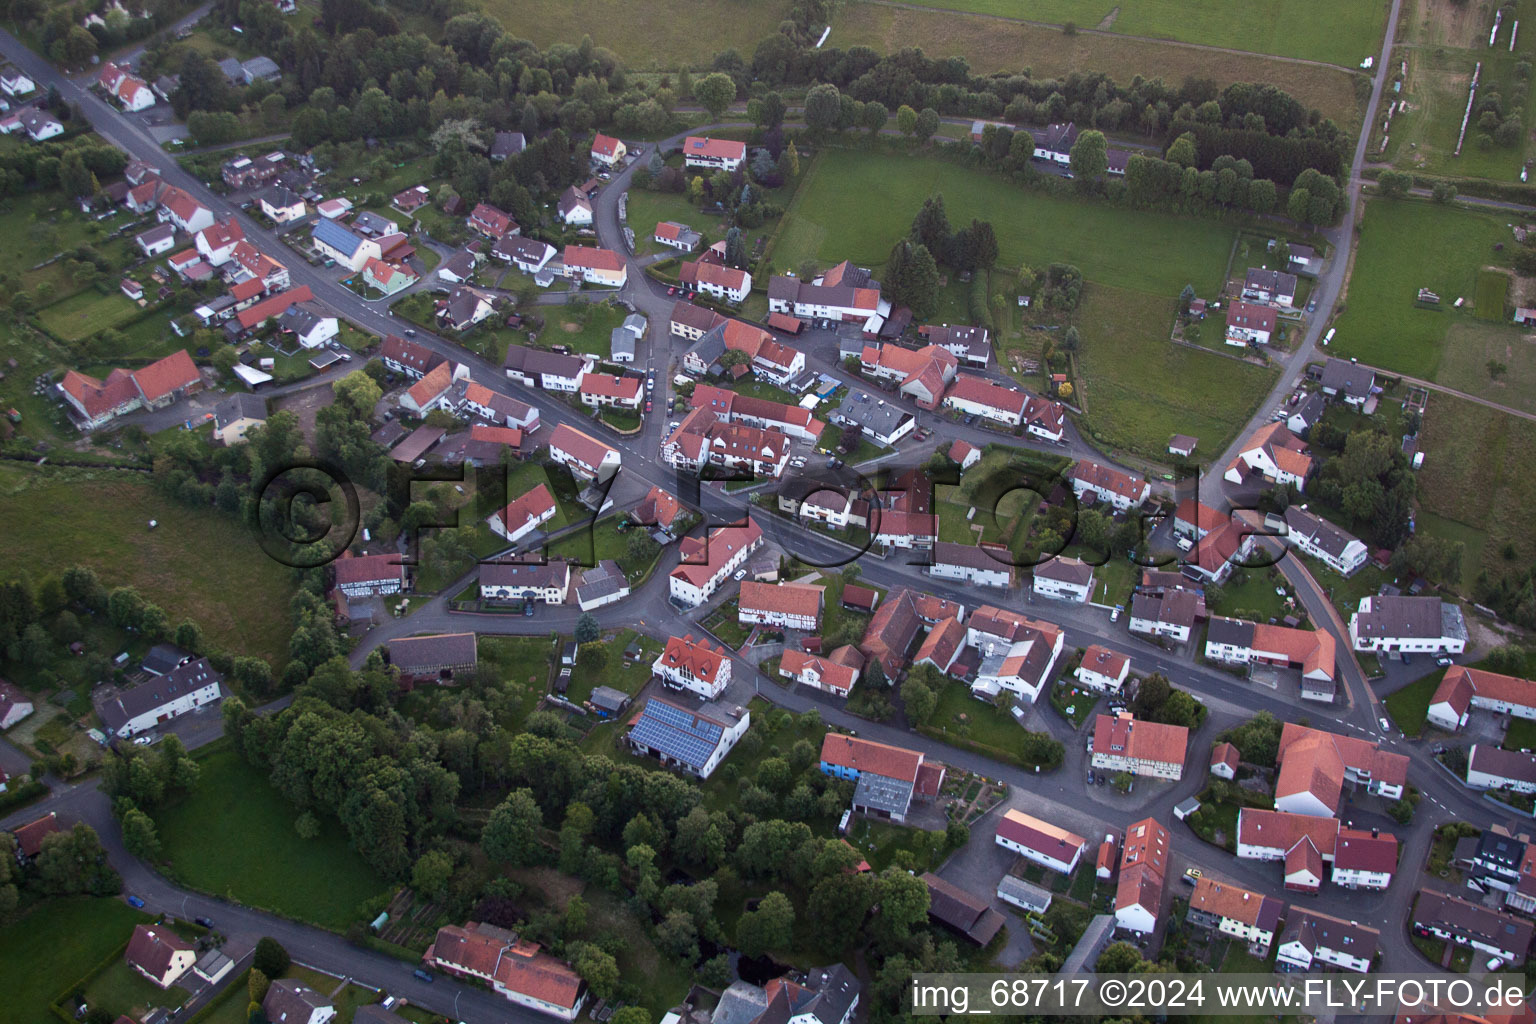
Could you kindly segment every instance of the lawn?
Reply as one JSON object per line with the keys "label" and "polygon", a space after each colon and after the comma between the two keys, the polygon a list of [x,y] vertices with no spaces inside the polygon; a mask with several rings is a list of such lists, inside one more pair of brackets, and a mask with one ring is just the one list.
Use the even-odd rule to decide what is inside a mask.
{"label": "lawn", "polygon": [[600,668],[595,659],[578,657],[577,665],[573,667],[570,686],[566,697],[577,704],[589,699],[594,686],[605,685],[635,696],[650,677],[652,664],[662,647],[657,641],[644,637],[640,638],[640,656],[627,666],[623,662],[622,653],[637,636],[633,629],[624,629],[603,644],[607,657]]}
{"label": "lawn", "polygon": [[119,899],[75,897],[41,901],[0,929],[0,977],[7,995],[5,1017],[20,1024],[44,1024],[55,1019],[47,1007],[127,941],[134,925],[151,919]]}
{"label": "lawn", "polygon": [[[1126,85],[1136,76],[1181,83],[1195,71],[1221,88],[1236,82],[1266,82],[1284,89],[1304,105],[1336,120],[1347,134],[1358,130],[1363,106],[1355,91],[1360,72],[1276,59],[1238,51],[1207,50],[1193,54],[1187,46],[1111,33],[1064,34],[1059,28],[894,5],[849,2],[838,10],[828,44],[846,49],[863,45],[885,54],[918,45],[932,58],[963,54],[973,75],[1015,74],[1027,68],[1036,80],[1063,78],[1075,72],[1108,73]],[[1234,13],[1233,24],[1245,31],[1256,28],[1258,22]],[[724,46],[711,39],[709,47],[694,47],[698,61]],[[1379,52],[1379,45],[1368,45],[1349,61],[1354,63],[1366,55]],[[1300,27],[1287,23],[1273,28],[1278,35],[1289,35]],[[1303,38],[1329,30],[1332,22],[1305,30]],[[1181,0],[1161,0],[1159,7],[1173,7]],[[1198,7],[1206,8],[1220,0],[1200,0]],[[1379,5],[1368,0],[1360,5],[1384,11]],[[1106,2],[1099,17],[1116,5]],[[1192,17],[1189,26],[1201,23]]]}
{"label": "lawn", "polygon": [[1269,568],[1244,569],[1239,567],[1234,569],[1227,582],[1220,586],[1217,601],[1208,603],[1209,611],[1214,614],[1265,622],[1272,618],[1278,619],[1295,611],[1286,607],[1286,597],[1274,593],[1277,586],[1288,588],[1277,569]]}
{"label": "lawn", "polygon": [[831,149],[817,158],[797,193],[779,237],[769,255],[775,268],[795,268],[808,258],[827,265],[846,259],[873,269],[883,265],[894,243],[909,232],[912,219],[928,196],[942,192],[950,223],[961,224],[977,218],[993,220],[1000,248],[999,265],[1074,263],[1089,281],[1167,296],[1170,320],[1173,301],[1186,283],[1193,283],[1199,293],[1213,292],[1219,283],[1232,241],[1232,230],[1214,220],[1128,210],[1098,202],[1059,198],[1021,189],[993,175],[936,159]]}
{"label": "lawn", "polygon": [[337,931],[355,920],[360,905],[388,887],[350,846],[342,828],[334,819],[322,818],[320,835],[312,840],[300,839],[292,826],[300,811],[284,799],[257,768],[242,760],[233,749],[225,746],[200,759],[202,775],[193,794],[159,811],[155,816],[170,875],[185,885]]}
{"label": "lawn", "polygon": [[688,201],[685,195],[680,193],[656,192],[635,188],[628,191],[626,211],[628,225],[635,233],[636,253],[642,255],[652,253],[677,253],[675,249],[662,245],[653,239],[656,224],[663,221],[676,221],[687,225],[705,237],[700,248],[724,237],[723,221],[719,217],[706,214]]}
{"label": "lawn", "polygon": [[1468,542],[1472,533],[1484,535],[1475,561],[1471,544],[1463,561],[1463,580],[1471,581],[1480,569],[1498,577],[1504,570],[1528,566],[1536,554],[1536,534],[1529,526],[1536,517],[1536,423],[1438,393],[1431,396],[1420,437],[1420,449],[1426,457],[1418,479],[1421,509],[1470,532],[1466,533],[1420,516],[1427,530]]}
{"label": "lawn", "polygon": [[1525,329],[1505,323],[1489,323],[1458,317],[1447,332],[1442,358],[1435,376],[1435,381],[1449,388],[1479,396],[1515,409],[1536,413],[1536,343]]}
{"label": "lawn", "polygon": [[1505,304],[1509,289],[1510,277],[1506,272],[1491,270],[1483,270],[1478,273],[1476,285],[1476,296],[1474,304],[1474,314],[1479,320],[1503,323],[1506,313]]}
{"label": "lawn", "polygon": [[[1508,254],[1494,252],[1493,245],[1510,241],[1505,216],[1413,200],[1374,199],[1367,203],[1360,240],[1348,286],[1344,313],[1339,317],[1331,353],[1424,379],[1435,379],[1450,325],[1471,321],[1470,315],[1452,308],[1457,297],[1474,298],[1479,270],[1486,264],[1508,264]],[[1421,287],[1440,295],[1443,304],[1437,309],[1418,307],[1414,298]]]}
{"label": "lawn", "polygon": [[1389,715],[1394,723],[1406,737],[1416,737],[1424,728],[1430,702],[1445,673],[1443,669],[1410,684],[1389,695],[1383,700]]}
{"label": "lawn", "polygon": [[1138,0],[1134,3],[1117,5],[1111,0],[1034,0],[1025,7],[1012,0],[913,0],[919,6],[1062,24],[1070,22],[1081,28],[1097,28],[1119,34],[1173,40],[1320,61],[1353,67],[1366,55],[1379,52],[1387,6],[1365,0],[1341,7],[1326,0],[1258,0],[1239,9],[1223,0]]}
{"label": "lawn", "polygon": [[577,311],[563,306],[541,314],[546,316],[546,328],[539,337],[544,346],[565,345],[574,351],[593,355],[605,360],[611,356],[610,338],[612,330],[621,324],[626,314],[620,307],[603,304],[590,304]]}
{"label": "lawn", "polygon": [[751,631],[751,627],[740,623],[738,617],[739,613],[737,600],[733,598],[721,606],[706,619],[703,624],[713,635],[728,647],[735,650],[745,643]]}
{"label": "lawn", "polygon": [[[134,473],[69,469],[40,469],[11,463],[0,467],[0,506],[6,525],[9,569],[29,571],[36,581],[76,563],[94,567],[106,586],[133,585],[145,599],[164,607],[172,623],[193,618],[213,643],[232,652],[269,658],[277,669],[285,662],[290,625],[287,604],[294,591],[290,570],[266,556],[244,523],[210,509],[192,508],[167,497]],[[156,529],[147,529],[149,519],[157,520]]]}
{"label": "lawn", "polygon": [[1024,730],[1009,713],[973,696],[970,687],[963,683],[949,679],[938,693],[938,701],[934,711],[926,723],[941,739],[952,735],[1004,751],[1012,752],[1024,734]]}
{"label": "lawn", "polygon": [[117,289],[105,295],[93,288],[82,291],[38,311],[37,315],[41,323],[51,334],[65,341],[76,341],[90,337],[102,331],[120,326],[138,314],[139,308]]}
{"label": "lawn", "polygon": [[92,1007],[103,1007],[115,1014],[129,1014],[140,1018],[148,1010],[155,1007],[177,1008],[183,1006],[191,993],[178,986],[163,990],[133,969],[124,960],[115,960],[87,982],[84,987],[86,1003]]}
{"label": "lawn", "polygon": [[1506,732],[1502,745],[1503,749],[1520,751],[1529,750],[1536,750],[1536,721],[1520,718],[1512,718]]}
{"label": "lawn", "polygon": [[343,979],[315,970],[293,964],[286,973],[285,977],[297,980],[322,994],[332,998],[336,1011],[336,1020],[342,1024],[350,1024],[358,1007],[378,1001],[378,993],[356,984],[345,984],[339,993],[333,996],[337,989],[343,985]]}
{"label": "lawn", "polygon": [[249,968],[234,977],[232,981],[228,981],[224,990],[215,998],[214,1002],[203,1007],[196,1018],[198,1024],[248,1024],[248,1002]]}
{"label": "lawn", "polygon": [[1078,359],[1080,389],[1076,399],[1087,411],[1087,434],[1106,445],[1158,460],[1166,459],[1168,438],[1176,432],[1198,437],[1206,451],[1222,451],[1269,391],[1276,371],[1169,344],[1165,333],[1173,314],[1174,298],[1096,285],[1087,288],[1077,317],[1082,343]]}

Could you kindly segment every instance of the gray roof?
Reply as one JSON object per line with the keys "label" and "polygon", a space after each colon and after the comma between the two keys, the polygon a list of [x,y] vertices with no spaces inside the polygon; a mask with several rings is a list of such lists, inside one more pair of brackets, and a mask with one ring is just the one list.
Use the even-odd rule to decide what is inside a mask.
{"label": "gray roof", "polygon": [[527,375],[534,376],[545,373],[573,379],[585,366],[585,361],[579,356],[552,352],[519,345],[509,345],[504,361],[504,367]]}
{"label": "gray roof", "polygon": [[1169,590],[1160,595],[1155,595],[1139,592],[1133,595],[1131,614],[1132,618],[1147,620],[1172,625],[1191,627],[1195,623],[1198,599],[1194,593],[1182,590]]}
{"label": "gray roof", "polygon": [[801,1012],[809,1011],[823,1024],[839,1024],[848,1013],[850,1008],[860,995],[861,987],[856,977],[840,962],[827,967],[811,969],[806,975],[805,986],[815,992],[815,997]]}
{"label": "gray roof", "polygon": [[1512,953],[1522,962],[1531,943],[1533,923],[1439,892],[1424,890],[1419,894],[1412,916],[1412,923],[1436,927],[1451,934],[1488,943],[1495,949]]}
{"label": "gray roof", "polygon": [[377,235],[393,233],[399,229],[397,223],[372,211],[363,210],[354,217],[352,226],[356,230]]}
{"label": "gray roof", "polygon": [[1388,596],[1371,597],[1371,611],[1356,613],[1356,628],[1359,636],[1374,638],[1411,638],[1422,639],[1448,637],[1466,639],[1467,633],[1459,608],[1436,597]]}
{"label": "gray roof", "polygon": [[1291,506],[1286,509],[1285,518],[1289,532],[1310,539],[1313,544],[1335,558],[1341,557],[1346,547],[1357,542],[1357,538],[1330,522],[1297,506]]}
{"label": "gray roof", "polygon": [[935,565],[950,565],[988,572],[1011,572],[1012,566],[1002,559],[994,556],[981,546],[939,541],[935,544],[933,559]]}
{"label": "gray roof", "polygon": [[613,711],[621,710],[630,699],[628,694],[623,691],[604,685],[600,685],[593,688],[590,698],[591,702],[595,705],[606,710]]}
{"label": "gray roof", "polygon": [[708,367],[716,364],[725,351],[724,331],[726,323],[722,322],[709,330],[689,348],[689,353]]}
{"label": "gray roof", "polygon": [[1294,941],[1299,943],[1311,954],[1321,948],[1363,958],[1368,961],[1374,958],[1381,935],[1377,930],[1310,911],[1293,904],[1287,918],[1287,925],[1279,939],[1279,945],[1284,946]]}
{"label": "gray roof", "polygon": [[460,285],[449,295],[445,309],[449,320],[456,326],[468,324],[473,318],[479,306],[480,301],[489,297],[473,288]]}
{"label": "gray roof", "polygon": [[505,159],[520,153],[526,148],[526,140],[523,132],[497,131],[489,154],[491,159],[496,160]]}
{"label": "gray roof", "polygon": [[271,58],[264,56],[258,56],[243,62],[240,66],[245,79],[253,81],[259,79],[280,77],[281,73],[279,66]]}
{"label": "gray roof", "polygon": [[508,234],[503,236],[494,243],[491,250],[492,256],[509,261],[517,259],[525,263],[535,264],[553,257],[555,251],[553,247],[541,241],[524,236]]}
{"label": "gray roof", "polygon": [[767,1010],[767,995],[763,988],[742,980],[736,980],[722,994],[710,1018],[712,1024],[752,1024]]}
{"label": "gray roof", "polygon": [[1374,382],[1374,372],[1367,366],[1337,358],[1329,358],[1326,362],[1322,374],[1321,383],[1324,390],[1363,399],[1369,396]]}
{"label": "gray roof", "polygon": [[1494,745],[1479,743],[1472,746],[1469,757],[1469,771],[1475,771],[1513,781],[1536,783],[1536,755],[1506,750]]}
{"label": "gray roof", "polygon": [[1207,635],[1207,643],[1223,644],[1246,647],[1250,645],[1254,636],[1255,624],[1248,621],[1213,615],[1210,620]]}
{"label": "gray roof", "polygon": [[906,420],[911,420],[911,414],[892,402],[881,399],[877,399],[865,392],[850,390],[834,413],[833,419],[846,424],[857,424],[866,431],[882,436],[889,436]]}
{"label": "gray roof", "polygon": [[236,58],[230,57],[218,61],[217,65],[229,81],[237,82],[243,79],[244,73],[241,63]]}
{"label": "gray roof", "polygon": [[622,327],[634,334],[636,339],[642,338],[648,329],[648,320],[644,315],[637,313],[631,313],[625,317]]}
{"label": "gray roof", "polygon": [[204,687],[210,683],[221,683],[222,677],[203,657],[162,675],[152,678],[103,701],[96,709],[103,722],[111,732],[115,732],[127,724],[130,720]]}
{"label": "gray roof", "polygon": [[232,964],[232,959],[218,949],[210,948],[203,953],[196,961],[194,968],[197,972],[206,976],[215,976],[227,966]]}
{"label": "gray roof", "polygon": [[1303,430],[1307,429],[1321,419],[1327,405],[1326,401],[1320,393],[1312,392],[1293,410],[1288,414],[1288,418],[1299,417],[1303,422]]}
{"label": "gray roof", "polygon": [[271,1024],[307,1024],[313,1009],[332,1005],[326,997],[303,983],[292,979],[279,979],[272,981],[262,1005],[265,1015]]}
{"label": "gray roof", "polygon": [[242,419],[266,420],[266,403],[264,398],[251,393],[236,392],[214,407],[214,418],[215,430],[221,430],[229,425]]}
{"label": "gray roof", "polygon": [[302,197],[297,193],[279,184],[274,184],[267,187],[257,194],[256,198],[260,201],[264,200],[270,205],[279,208],[289,208],[302,202]]}
{"label": "gray roof", "polygon": [[1109,914],[1099,914],[1094,916],[1063,964],[1059,974],[1066,976],[1081,974],[1088,970],[1090,961],[1096,962],[1116,926],[1116,918]]}
{"label": "gray roof", "polygon": [[1245,278],[1245,287],[1269,292],[1273,294],[1283,294],[1294,295],[1298,281],[1295,275],[1271,269],[1252,268],[1247,271]]}
{"label": "gray roof", "polygon": [[583,572],[577,591],[579,601],[587,601],[607,597],[626,589],[628,585],[627,579],[622,569],[613,560],[601,560],[598,565]]}
{"label": "gray roof", "polygon": [[475,261],[473,255],[466,251],[461,250],[448,257],[438,268],[439,275],[450,274],[461,280],[467,280],[473,273],[475,266]]}
{"label": "gray roof", "polygon": [[193,653],[173,644],[161,643],[151,647],[141,661],[141,668],[146,672],[156,675],[164,675],[196,658]]}
{"label": "gray roof", "polygon": [[855,807],[866,807],[892,814],[905,814],[911,803],[914,786],[912,782],[886,777],[867,771],[860,773],[852,800]]}
{"label": "gray roof", "polygon": [[409,672],[415,669],[435,669],[442,666],[461,666],[477,664],[476,637],[474,633],[456,633],[403,638],[392,640],[387,644],[391,664],[403,671]]}
{"label": "gray roof", "polygon": [[647,701],[629,734],[630,740],[697,770],[702,770],[720,744],[727,727],[722,723],[667,700],[653,697]]}
{"label": "gray roof", "polygon": [[156,226],[138,234],[135,240],[146,245],[151,245],[173,238],[176,230],[174,225],[168,222]]}
{"label": "gray roof", "polygon": [[1050,892],[1013,875],[1004,875],[998,884],[997,895],[1005,900],[1023,905],[1027,908],[1042,913],[1049,908],[1053,898]]}
{"label": "gray roof", "polygon": [[635,353],[635,337],[633,333],[621,326],[613,329],[610,335],[610,352],[613,357],[618,357],[622,355],[626,355],[633,359]]}
{"label": "gray roof", "polygon": [[314,222],[312,233],[315,240],[341,252],[350,258],[363,243],[363,238],[347,227],[327,218],[321,217]]}

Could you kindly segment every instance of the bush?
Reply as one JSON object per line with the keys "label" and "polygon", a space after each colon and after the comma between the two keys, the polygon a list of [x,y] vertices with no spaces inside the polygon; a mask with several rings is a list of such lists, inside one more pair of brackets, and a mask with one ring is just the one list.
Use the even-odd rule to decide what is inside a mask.
{"label": "bush", "polygon": [[255,949],[252,967],[269,978],[279,978],[284,975],[291,963],[291,959],[285,948],[276,940],[270,937],[263,937],[258,942]]}

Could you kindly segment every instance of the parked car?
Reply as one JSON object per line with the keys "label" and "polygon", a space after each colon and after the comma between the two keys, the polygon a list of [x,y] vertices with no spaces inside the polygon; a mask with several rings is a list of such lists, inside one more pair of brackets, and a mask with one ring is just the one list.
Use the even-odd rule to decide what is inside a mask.
{"label": "parked car", "polygon": [[203,917],[195,917],[195,923],[206,928],[212,928],[214,924],[211,918]]}
{"label": "parked car", "polygon": [[523,613],[525,617],[533,617],[535,609],[533,601],[525,601],[524,606]]}
{"label": "parked car", "polygon": [[652,400],[647,400],[644,407],[644,411],[648,413],[652,411],[653,405]]}
{"label": "parked car", "polygon": [[1450,656],[1442,656],[1436,659],[1436,663],[1438,666],[1445,667],[1451,666],[1454,662]]}
{"label": "parked car", "polygon": [[1086,773],[1086,785],[1091,786],[1094,784],[1094,774],[1091,770]]}
{"label": "parked car", "polygon": [[746,574],[746,569],[740,569],[734,574],[733,579],[737,581],[743,580]]}
{"label": "parked car", "polygon": [[416,968],[413,973],[415,977],[425,982],[430,983],[435,980],[435,976],[430,972],[421,968]]}
{"label": "parked car", "polygon": [[135,895],[129,895],[126,899],[129,904],[135,908],[142,909],[145,905],[143,899]]}
{"label": "parked car", "polygon": [[1193,885],[1202,877],[1202,871],[1198,868],[1188,868],[1182,877],[1183,881],[1187,882],[1188,884]]}
{"label": "parked car", "polygon": [[669,286],[667,290],[667,296],[675,296],[677,293],[677,288],[674,286]]}
{"label": "parked car", "polygon": [[415,337],[417,332],[413,328],[408,328],[403,331],[405,336],[410,337]]}

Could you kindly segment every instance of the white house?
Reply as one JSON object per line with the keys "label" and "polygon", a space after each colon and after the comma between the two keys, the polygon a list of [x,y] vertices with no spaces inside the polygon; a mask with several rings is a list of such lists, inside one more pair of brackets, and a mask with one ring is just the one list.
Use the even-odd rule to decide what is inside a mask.
{"label": "white house", "polygon": [[1533,926],[1531,921],[1489,909],[1479,904],[1431,890],[1421,890],[1410,919],[1410,927],[1413,934],[1430,936],[1471,948],[1515,966],[1525,963],[1532,937]]}
{"label": "white house", "polygon": [[1188,728],[1136,719],[1129,711],[1115,714],[1098,714],[1095,719],[1094,746],[1091,762],[1094,768],[1178,781],[1181,777],[1188,743]]}
{"label": "white house", "polygon": [[1499,747],[1482,743],[1471,746],[1465,780],[1467,786],[1478,789],[1507,790],[1517,793],[1536,793],[1536,755],[1514,751],[1506,751]]}
{"label": "white house", "polygon": [[511,542],[517,541],[554,517],[557,511],[557,504],[547,485],[540,483],[514,500],[489,518],[488,523],[492,532]]}
{"label": "white house", "polygon": [[745,625],[761,625],[775,628],[814,631],[820,628],[824,587],[810,584],[791,582],[770,583],[745,580],[741,584],[738,599],[738,621]]}
{"label": "white house", "polygon": [[627,282],[627,264],[619,254],[608,249],[568,245],[564,249],[563,260],[564,276],[587,283],[621,288]]}
{"label": "white house", "polygon": [[175,245],[175,226],[168,223],[158,225],[136,236],[134,241],[147,258],[152,258],[170,251]]}
{"label": "white house", "polygon": [[1377,596],[1362,597],[1356,613],[1351,616],[1349,628],[1354,650],[1393,654],[1427,653],[1436,654],[1462,654],[1465,649],[1468,633],[1460,608],[1437,597]]}
{"label": "white house", "polygon": [[1378,948],[1380,933],[1375,929],[1293,905],[1287,915],[1287,924],[1280,937],[1277,949],[1277,962],[1302,971],[1315,971],[1321,966],[1365,974],[1370,968]]}
{"label": "white house", "polygon": [[575,227],[588,226],[593,223],[593,207],[586,194],[573,185],[567,188],[557,202],[557,212],[560,219],[565,225]]}
{"label": "white house", "polygon": [[1243,442],[1237,455],[1224,471],[1223,478],[1230,482],[1242,484],[1250,473],[1259,473],[1264,480],[1279,485],[1292,484],[1304,492],[1306,480],[1314,468],[1314,461],[1309,454],[1306,443],[1292,434],[1283,421],[1278,420],[1262,425]]}
{"label": "white house", "polygon": [[1128,511],[1143,504],[1150,495],[1150,484],[1138,475],[1123,472],[1090,460],[1082,460],[1075,465],[1069,475],[1076,496],[1080,500],[1091,494],[1095,500],[1106,503],[1117,511]]}
{"label": "white house", "polygon": [[1085,649],[1082,659],[1074,674],[1079,683],[1093,691],[1101,693],[1118,693],[1128,679],[1131,661],[1128,656],[1095,644]]}
{"label": "white house", "polygon": [[1034,567],[1032,588],[1034,595],[1079,603],[1087,602],[1092,592],[1094,580],[1094,567],[1078,559],[1060,555],[1047,559]]}
{"label": "white house", "polygon": [[620,140],[601,133],[596,133],[590,149],[590,158],[592,163],[599,164],[611,168],[622,162],[627,154],[627,146]]}
{"label": "white house", "polygon": [[370,259],[382,259],[382,252],[378,240],[363,236],[334,220],[322,218],[314,222],[312,233],[312,243],[318,252],[353,271],[360,271]]}
{"label": "white house", "polygon": [[619,451],[562,422],[555,428],[549,439],[549,453],[552,460],[567,467],[579,477],[605,480],[620,469],[621,459]]}
{"label": "white house", "polygon": [[336,587],[349,599],[401,593],[405,584],[405,568],[402,558],[397,554],[385,553],[357,556],[348,551],[332,563]]}
{"label": "white house", "polygon": [[1069,831],[1013,809],[1008,809],[998,821],[995,836],[996,844],[1019,854],[1029,861],[1068,876],[1075,871],[1088,844],[1086,839]]}
{"label": "white house", "polygon": [[1005,550],[993,554],[989,550],[980,546],[940,541],[934,544],[932,560],[928,570],[930,574],[941,578],[966,582],[972,585],[1007,589],[1012,587],[1014,580],[1014,567],[1006,560],[1010,554]]}
{"label": "white house", "polygon": [[1455,732],[1468,721],[1470,710],[1475,708],[1526,719],[1536,719],[1536,681],[1462,666],[1452,666],[1446,673],[1432,697],[1428,711],[1428,722],[1446,731]]}
{"label": "white house", "polygon": [[625,737],[636,754],[657,757],[662,764],[701,778],[708,778],[749,728],[750,714],[744,707],[713,709],[707,714],[661,697],[652,697],[642,707]]}
{"label": "white house", "polygon": [[161,989],[167,989],[193,967],[196,959],[196,948],[167,927],[138,924],[135,928],[124,954],[125,962]]}
{"label": "white house", "polygon": [[1350,576],[1364,565],[1369,553],[1365,544],[1342,529],[1299,506],[1291,505],[1285,511],[1286,541],[1298,549],[1322,561],[1341,575]]}
{"label": "white house", "polygon": [[209,265],[216,267],[223,265],[232,259],[235,247],[244,239],[244,231],[238,222],[232,217],[226,221],[213,224],[195,234],[194,241],[198,251]]}
{"label": "white house", "polygon": [[755,520],[749,517],[745,526],[735,525],[719,527],[709,532],[707,538],[687,537],[680,546],[680,563],[669,575],[669,593],[673,602],[685,607],[696,607],[708,600],[763,542],[762,529]]}
{"label": "white house", "polygon": [[740,167],[746,156],[746,146],[744,142],[695,136],[689,136],[684,140],[683,149],[686,167],[701,167],[719,170],[733,171]]}
{"label": "white house", "polygon": [[1154,932],[1160,914],[1171,851],[1171,838],[1167,829],[1154,818],[1149,817],[1131,825],[1126,832],[1115,899],[1115,917],[1117,927],[1142,934]]}
{"label": "white house", "polygon": [[199,658],[164,675],[107,695],[95,707],[108,734],[124,738],[150,730],[161,723],[195,710],[221,698],[221,677],[204,658]]}
{"label": "white house", "polygon": [[566,963],[543,952],[538,944],[502,928],[472,921],[464,926],[451,925],[440,928],[423,959],[453,975],[477,978],[509,1002],[567,1021],[575,1020],[584,1005],[588,990],[579,975]]}
{"label": "white house", "polygon": [[336,338],[339,333],[339,319],[322,306],[314,302],[304,302],[288,308],[278,320],[282,330],[292,333],[305,349],[317,348]]}
{"label": "white house", "polygon": [[1273,307],[1234,300],[1227,311],[1225,338],[1227,344],[1241,348],[1251,344],[1268,344],[1277,330],[1277,313]]}
{"label": "white house", "polygon": [[741,303],[751,290],[752,276],[744,271],[715,262],[687,261],[680,266],[679,279],[684,286],[691,291],[702,292],[732,303]]}
{"label": "white house", "polygon": [[260,192],[256,197],[263,214],[275,223],[280,225],[304,218],[307,212],[306,204],[302,196],[282,186],[272,185]]}
{"label": "white house", "polygon": [[1242,296],[1244,300],[1282,307],[1289,307],[1293,305],[1298,280],[1295,275],[1276,270],[1261,268],[1250,268],[1246,273],[1242,290]]}
{"label": "white house", "polygon": [[0,679],[0,730],[8,729],[34,712],[34,704],[31,696],[10,682]]}
{"label": "white house", "polygon": [[562,560],[542,561],[536,554],[528,561],[503,561],[481,562],[478,567],[478,585],[482,599],[500,601],[539,601],[548,605],[560,605],[565,603],[570,587],[570,563]]}
{"label": "white house", "polygon": [[24,73],[14,68],[10,68],[0,73],[0,91],[4,91],[6,95],[13,97],[24,96],[36,90],[35,82]]}
{"label": "white house", "polygon": [[1073,122],[1048,124],[1044,131],[1035,137],[1033,155],[1035,159],[1047,160],[1062,166],[1070,166],[1070,152],[1078,137],[1079,131]]}
{"label": "white house", "polygon": [[976,415],[1010,427],[1016,427],[1021,423],[1029,397],[1026,392],[997,384],[973,374],[963,373],[956,375],[943,401],[944,407],[966,415]]}
{"label": "white house", "polygon": [[724,691],[731,681],[732,663],[727,651],[711,644],[704,638],[696,640],[689,634],[681,638],[670,636],[663,651],[652,664],[652,673],[666,685],[691,692],[705,699],[714,699]]}
{"label": "white house", "polygon": [[1274,938],[1286,905],[1280,900],[1208,877],[1202,877],[1197,880],[1189,902],[1189,922],[1198,926],[1213,927],[1221,933],[1267,950]]}

